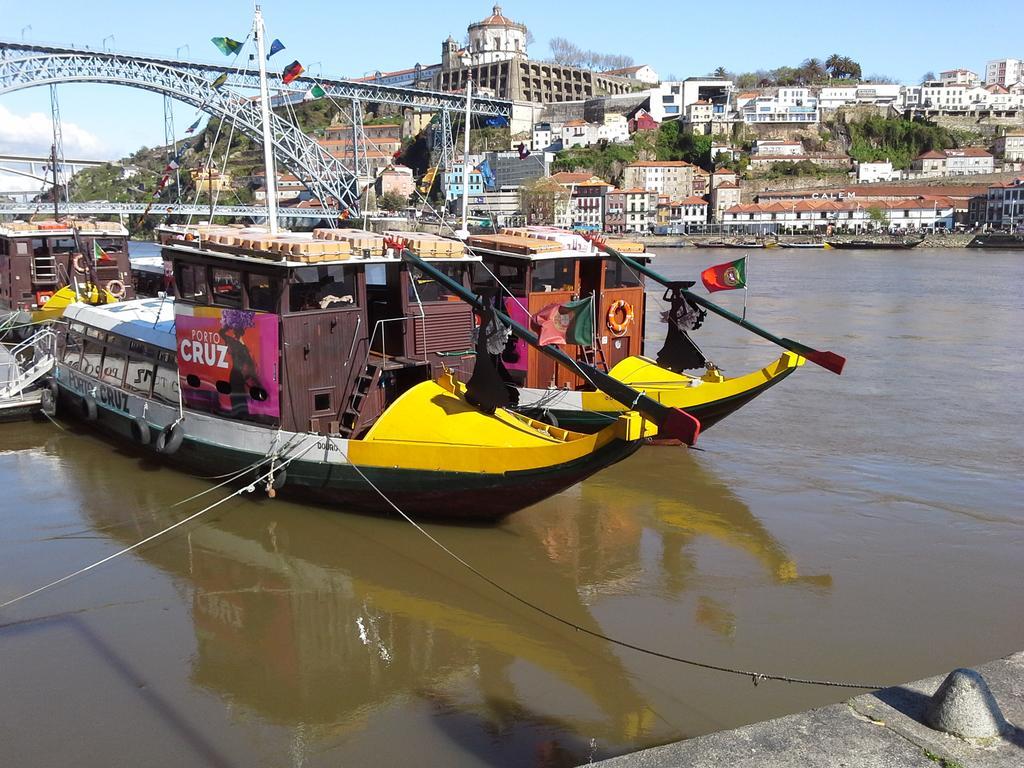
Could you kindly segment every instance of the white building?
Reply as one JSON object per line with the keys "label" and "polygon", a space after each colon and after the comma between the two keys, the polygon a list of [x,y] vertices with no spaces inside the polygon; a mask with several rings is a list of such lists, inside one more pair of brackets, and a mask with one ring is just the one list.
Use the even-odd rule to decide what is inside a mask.
{"label": "white building", "polygon": [[992,173],[994,172],[994,156],[982,149],[969,147],[961,149],[948,149],[944,150],[947,159],[946,168],[946,174],[951,176]]}
{"label": "white building", "polygon": [[[722,222],[727,228],[737,231],[774,231],[792,229],[803,231],[827,232],[831,228],[843,228],[856,231],[875,229],[914,231],[942,229],[951,230],[954,225],[954,204],[949,198],[934,197],[886,201],[858,202],[855,198],[837,201],[827,200],[804,200],[789,202],[773,202],[736,205],[726,210]],[[873,210],[880,211],[884,222],[875,222]]]}
{"label": "white building", "polygon": [[780,87],[769,93],[764,93],[746,102],[742,109],[743,122],[751,124],[780,123],[815,124],[819,122],[818,100],[809,88],[793,87]]}
{"label": "white building", "polygon": [[560,138],[564,149],[581,146],[588,146],[597,142],[598,136],[597,126],[582,120],[569,120],[562,126]]}
{"label": "white building", "polygon": [[963,69],[955,69],[939,72],[939,80],[943,85],[950,86],[955,85],[974,86],[979,84],[979,76],[971,70]]}
{"label": "white building", "polygon": [[527,30],[525,25],[517,23],[503,16],[501,5],[495,5],[491,16],[468,27],[468,46],[466,50],[466,59],[469,66],[495,63],[515,58],[527,58]]}
{"label": "white building", "polygon": [[598,139],[606,141],[610,143],[624,143],[630,141],[629,122],[625,115],[613,113],[606,113],[603,119],[602,123],[598,124],[597,131]]}
{"label": "white building", "polygon": [[859,162],[857,165],[857,183],[869,183],[889,181],[900,178],[900,172],[894,169],[891,162],[887,161],[875,161],[873,162]]}
{"label": "white building", "polygon": [[803,156],[805,153],[802,142],[795,141],[773,140],[755,140],[750,153],[754,156],[759,155],[784,156]]}
{"label": "white building", "polygon": [[709,101],[712,105],[712,113],[716,119],[725,119],[730,111],[729,103],[734,86],[732,81],[718,78],[688,78],[682,81],[669,81],[661,83],[647,92],[649,99],[651,116],[660,123],[665,121],[684,117],[687,106],[699,101]]}
{"label": "white building", "polygon": [[1006,134],[997,138],[994,143],[993,148],[996,154],[1001,157],[1004,161],[1015,162],[1024,161],[1024,132],[1016,132]]}
{"label": "white building", "polygon": [[556,142],[561,140],[561,125],[545,122],[534,124],[531,139],[531,151],[541,151],[551,146]]}
{"label": "white building", "polygon": [[997,84],[1007,88],[1014,84],[1024,80],[1024,63],[1019,59],[1008,58],[1008,59],[991,60],[986,64],[985,77],[985,84]]}
{"label": "white building", "polygon": [[627,78],[650,84],[656,84],[660,82],[660,78],[655,70],[648,65],[640,65],[611,70],[606,70],[601,74],[612,76]]}

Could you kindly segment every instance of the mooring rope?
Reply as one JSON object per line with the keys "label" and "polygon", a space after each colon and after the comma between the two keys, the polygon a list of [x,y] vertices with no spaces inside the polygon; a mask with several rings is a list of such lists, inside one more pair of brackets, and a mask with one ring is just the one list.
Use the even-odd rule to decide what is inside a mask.
{"label": "mooring rope", "polygon": [[286,460],[277,468],[268,472],[257,478],[251,483],[237,490],[189,516],[137,542],[95,562],[21,595],[0,604],[0,610],[77,577],[134,550],[195,519],[226,502],[247,492],[254,484],[270,477],[278,471],[304,455],[317,445],[314,439],[302,452]]}
{"label": "mooring rope", "polygon": [[694,667],[750,678],[756,687],[760,681],[769,680],[806,685],[871,690],[889,687],[885,684],[872,684],[798,677],[789,675],[766,673],[704,662],[651,649],[613,637],[598,631],[589,629],[559,615],[523,597],[491,578],[457,554],[423,528],[397,505],[342,451],[342,455],[349,464],[372,489],[396,512],[418,532],[455,561],[488,584],[515,601],[565,626],[616,646],[632,650],[650,656]]}

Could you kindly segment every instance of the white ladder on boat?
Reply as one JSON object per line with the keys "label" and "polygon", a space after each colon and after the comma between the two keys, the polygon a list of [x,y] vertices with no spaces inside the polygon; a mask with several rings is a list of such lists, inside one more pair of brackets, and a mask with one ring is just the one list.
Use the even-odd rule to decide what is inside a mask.
{"label": "white ladder on boat", "polygon": [[[10,359],[14,361],[16,372],[13,376],[8,376],[5,381],[0,381],[0,401],[11,400],[22,396],[25,391],[52,371],[55,360],[55,334],[51,328],[43,328],[24,341],[13,347],[5,350]],[[27,364],[22,365],[19,360],[31,348],[32,356]]]}

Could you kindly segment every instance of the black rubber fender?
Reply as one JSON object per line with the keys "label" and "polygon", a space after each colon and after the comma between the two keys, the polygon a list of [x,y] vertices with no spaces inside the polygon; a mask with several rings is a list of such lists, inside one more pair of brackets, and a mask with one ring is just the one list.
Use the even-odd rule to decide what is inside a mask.
{"label": "black rubber fender", "polygon": [[139,416],[131,416],[131,433],[134,440],[141,445],[145,446],[150,444],[152,437],[150,428],[148,423]]}
{"label": "black rubber fender", "polygon": [[79,406],[82,418],[88,421],[96,421],[97,417],[97,405],[92,395],[84,394],[81,398]]}
{"label": "black rubber fender", "polygon": [[180,422],[166,426],[157,436],[155,443],[155,448],[157,452],[167,455],[172,455],[180,448],[185,436],[184,429]]}

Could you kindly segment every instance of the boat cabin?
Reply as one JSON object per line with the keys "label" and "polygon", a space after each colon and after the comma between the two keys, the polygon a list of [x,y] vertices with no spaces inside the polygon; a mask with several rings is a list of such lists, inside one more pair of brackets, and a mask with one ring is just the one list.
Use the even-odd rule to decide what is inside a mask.
{"label": "boat cabin", "polygon": [[[474,236],[467,241],[475,253],[482,257],[482,264],[473,267],[473,288],[478,291],[495,285],[502,296],[504,310],[511,318],[528,327],[533,316],[552,303],[560,304],[594,295],[594,343],[592,347],[565,344],[564,349],[570,356],[606,371],[625,358],[643,353],[645,299],[643,276],[603,253],[580,235],[560,229],[544,227],[505,228],[500,234]],[[591,386],[578,372],[557,364],[520,340],[515,340],[503,357],[504,365],[518,385],[533,388],[583,389]],[[636,244],[615,243],[616,247],[636,258],[648,259],[649,255],[638,256],[644,249]]]}
{"label": "boat cabin", "polygon": [[75,284],[82,286],[94,280],[118,299],[134,299],[128,251],[128,230],[119,223],[84,221],[66,219],[61,221],[11,222],[0,223],[0,314],[19,313],[29,314],[42,309],[50,298],[62,287]]}
{"label": "boat cabin", "polygon": [[[357,437],[366,431],[390,403],[412,386],[447,369],[459,370],[466,379],[472,368],[473,309],[400,258],[381,235],[364,231],[323,229],[310,233],[282,233],[272,238],[265,230],[233,227],[169,227],[159,231],[163,257],[173,277],[178,369],[185,406],[210,411],[222,416],[276,425],[290,431]],[[471,266],[480,259],[467,255],[460,244],[417,234],[408,242],[411,250],[434,263],[454,280],[469,286]]]}

